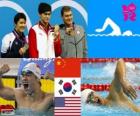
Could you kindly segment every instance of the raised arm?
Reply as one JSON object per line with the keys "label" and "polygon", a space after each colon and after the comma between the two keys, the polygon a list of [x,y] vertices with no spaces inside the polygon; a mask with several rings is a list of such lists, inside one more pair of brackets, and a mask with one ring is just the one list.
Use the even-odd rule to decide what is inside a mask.
{"label": "raised arm", "polygon": [[115,72],[115,78],[116,80],[117,78],[122,86],[125,82],[126,76],[126,72],[125,61],[124,63],[123,59],[119,59],[117,63],[116,69]]}
{"label": "raised arm", "polygon": [[0,69],[0,97],[1,97],[8,100],[15,100],[15,98],[14,89],[13,89],[9,87],[5,87],[2,82],[1,75],[9,71],[10,68],[9,67],[6,63],[5,65],[3,65]]}
{"label": "raised arm", "polygon": [[134,89],[127,80],[126,77],[126,72],[125,61],[124,63],[123,59],[119,59],[117,63],[117,64],[115,72],[115,76],[114,74],[115,77],[111,84],[111,87],[114,88],[117,93],[120,93],[122,91],[129,97],[133,100],[134,99],[136,99],[137,95],[136,96],[136,91]]}

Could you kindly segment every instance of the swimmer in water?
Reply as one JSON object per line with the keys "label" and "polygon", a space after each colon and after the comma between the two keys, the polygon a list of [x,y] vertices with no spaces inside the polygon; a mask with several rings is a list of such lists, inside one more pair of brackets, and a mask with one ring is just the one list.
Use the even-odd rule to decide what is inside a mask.
{"label": "swimmer in water", "polygon": [[[22,70],[22,81],[21,79],[22,86],[18,88],[12,88],[4,86],[0,77],[0,97],[1,97],[8,100],[15,100],[17,103],[17,108],[22,109],[31,109],[32,111],[39,112],[45,112],[52,111],[53,107],[52,109],[53,103],[54,95],[49,93],[46,93],[41,90],[41,85],[40,81],[41,75],[41,71],[38,65],[37,64],[32,62],[33,63],[28,63]],[[3,65],[0,69],[0,75],[1,75],[9,71],[10,69],[8,65]],[[53,114],[51,115],[53,116]]]}
{"label": "swimmer in water", "polygon": [[[103,105],[112,106],[116,105],[115,106],[127,107],[136,112],[140,112],[140,108],[135,105],[132,101],[132,100],[136,99],[137,95],[136,96],[136,91],[134,89],[130,84],[126,78],[126,72],[125,61],[124,63],[123,59],[119,59],[117,63],[116,69],[115,71],[114,78],[111,84],[110,90],[108,96],[105,98],[103,98],[94,91],[90,89],[87,89],[83,90],[81,95],[82,101],[83,103],[90,104]],[[130,97],[131,99],[131,100],[129,99]]]}

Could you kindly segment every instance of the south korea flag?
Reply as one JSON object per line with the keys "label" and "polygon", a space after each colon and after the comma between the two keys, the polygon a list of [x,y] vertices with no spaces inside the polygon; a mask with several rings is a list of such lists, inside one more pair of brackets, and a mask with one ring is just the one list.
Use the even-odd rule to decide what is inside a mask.
{"label": "south korea flag", "polygon": [[61,78],[62,77],[58,78],[55,78],[55,97],[80,97],[81,93],[80,95],[81,86],[80,88],[81,81],[79,76],[79,78],[75,77],[77,78],[74,77],[70,78],[63,78],[65,77]]}

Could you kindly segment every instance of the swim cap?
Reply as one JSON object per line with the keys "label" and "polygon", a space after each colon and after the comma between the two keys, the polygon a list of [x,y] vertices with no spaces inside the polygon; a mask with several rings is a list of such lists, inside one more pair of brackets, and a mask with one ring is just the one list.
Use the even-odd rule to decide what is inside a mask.
{"label": "swim cap", "polygon": [[26,71],[24,72],[29,71],[31,71],[35,76],[36,74],[36,78],[37,76],[39,80],[41,77],[41,70],[38,64],[37,64],[33,62],[32,62],[30,63],[29,63],[26,65],[25,66],[22,70],[22,71]]}
{"label": "swim cap", "polygon": [[93,92],[95,91],[90,89],[86,89],[82,91],[81,94],[81,101],[84,103],[86,103],[88,97],[91,92]]}

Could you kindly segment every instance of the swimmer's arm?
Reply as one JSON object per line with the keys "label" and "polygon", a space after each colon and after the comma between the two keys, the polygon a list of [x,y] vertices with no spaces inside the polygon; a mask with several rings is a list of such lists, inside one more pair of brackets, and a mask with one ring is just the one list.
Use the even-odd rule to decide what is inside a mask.
{"label": "swimmer's arm", "polygon": [[130,85],[126,79],[126,72],[125,61],[124,63],[123,59],[119,59],[117,63],[116,70],[115,69],[115,74],[114,85],[117,91],[121,90],[122,87],[124,93],[133,100],[134,99],[136,99],[136,92],[132,86]]}
{"label": "swimmer's arm", "polygon": [[50,109],[51,108],[54,106],[54,99],[53,101],[54,97],[54,94],[46,94],[46,97],[42,105],[44,107],[39,107],[42,109],[40,110],[49,111]]}
{"label": "swimmer's arm", "polygon": [[49,72],[46,72],[46,73],[43,78],[46,79],[54,80],[54,74]]}
{"label": "swimmer's arm", "polygon": [[114,75],[114,78],[112,82],[111,83],[109,95],[108,97],[111,98],[111,99],[116,97],[116,95],[119,95],[117,94],[123,92],[122,86],[121,86],[123,82],[124,84],[125,73],[125,69],[124,65],[123,60],[120,59],[117,63],[116,68]]}
{"label": "swimmer's arm", "polygon": [[15,94],[14,89],[9,87],[5,87],[2,82],[1,77],[0,80],[0,97],[1,97],[7,100],[15,100]]}
{"label": "swimmer's arm", "polygon": [[125,75],[126,77],[125,70],[125,65],[122,59],[119,59],[117,63],[114,75],[114,78],[111,84],[110,93],[118,92],[116,93],[118,93],[122,91],[122,85],[124,85],[125,81]]}
{"label": "swimmer's arm", "polygon": [[117,64],[115,72],[115,78],[116,80],[117,78],[122,86],[125,82],[126,74],[125,64],[123,60],[124,59],[119,59],[117,63]]}
{"label": "swimmer's arm", "polygon": [[9,71],[10,69],[8,65],[6,64],[4,65],[0,68],[0,97],[1,97],[8,100],[14,100],[15,99],[14,90],[14,89],[7,87],[4,86],[1,78],[2,74],[3,74]]}

